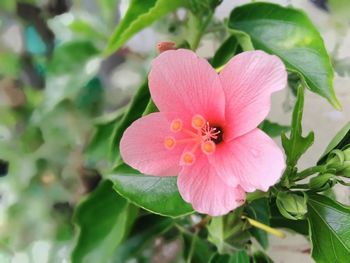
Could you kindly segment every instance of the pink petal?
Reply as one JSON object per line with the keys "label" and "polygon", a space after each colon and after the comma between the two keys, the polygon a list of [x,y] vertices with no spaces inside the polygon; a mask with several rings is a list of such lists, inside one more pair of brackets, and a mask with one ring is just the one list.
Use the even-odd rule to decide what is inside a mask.
{"label": "pink petal", "polygon": [[270,106],[270,98],[272,93],[286,87],[287,83],[287,73],[284,64],[277,56],[273,56],[261,51],[248,51],[240,54],[231,59],[221,72],[220,77],[226,98],[226,119],[229,126],[225,131],[225,139],[229,140],[244,134],[255,128],[262,122],[269,112]]}
{"label": "pink petal", "polygon": [[179,165],[180,157],[184,148],[181,144],[170,150],[165,147],[165,138],[170,135],[176,138],[176,134],[172,134],[170,131],[170,123],[163,113],[156,112],[141,118],[135,121],[124,133],[120,143],[120,147],[121,155],[125,163],[145,174],[161,176],[173,176],[179,174]]}
{"label": "pink petal", "polygon": [[180,194],[186,202],[191,203],[194,209],[199,212],[213,216],[218,216],[226,214],[237,207],[243,204],[245,199],[245,192],[239,187],[231,187],[225,184],[220,178],[217,173],[208,162],[205,156],[201,155],[192,166],[184,167],[179,176],[177,182]]}
{"label": "pink petal", "polygon": [[166,51],[159,55],[153,62],[151,71],[149,75],[149,85],[152,98],[161,112],[177,112],[181,118],[192,118],[193,115],[200,114],[205,118],[213,122],[223,120],[225,108],[225,100],[219,77],[215,71],[205,59],[199,58],[193,51],[182,49]]}
{"label": "pink petal", "polygon": [[229,185],[234,186],[238,184],[247,192],[252,192],[258,189],[263,191],[267,191],[269,187],[275,184],[280,178],[285,167],[285,162],[283,154],[281,150],[274,141],[259,129],[254,129],[254,130],[229,142],[224,144],[216,149],[216,151],[210,158],[210,162],[215,168],[222,180]]}

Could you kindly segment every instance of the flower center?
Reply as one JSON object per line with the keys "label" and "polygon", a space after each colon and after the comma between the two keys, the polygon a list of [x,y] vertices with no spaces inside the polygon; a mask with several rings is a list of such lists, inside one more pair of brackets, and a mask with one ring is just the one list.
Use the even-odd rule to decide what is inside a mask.
{"label": "flower center", "polygon": [[186,144],[186,148],[189,148],[190,150],[184,152],[181,157],[180,165],[191,165],[196,161],[195,153],[199,148],[205,155],[210,155],[214,153],[216,149],[216,145],[223,141],[223,132],[220,126],[211,126],[209,122],[201,115],[193,115],[191,122],[191,127],[194,129],[185,129],[183,126],[183,121],[180,119],[174,119],[171,123],[170,127],[170,131],[174,133],[182,133],[186,135],[183,139],[176,139],[172,136],[167,136],[164,141],[165,148],[172,150],[179,144]]}

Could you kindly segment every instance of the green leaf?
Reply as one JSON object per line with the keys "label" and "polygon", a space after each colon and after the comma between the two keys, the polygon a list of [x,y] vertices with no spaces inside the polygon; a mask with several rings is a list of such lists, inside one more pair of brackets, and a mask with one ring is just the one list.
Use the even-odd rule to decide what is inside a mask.
{"label": "green leaf", "polygon": [[333,87],[333,71],[331,62],[320,34],[304,12],[300,10],[289,7],[283,7],[275,4],[267,3],[253,3],[241,6],[233,10],[230,16],[228,25],[230,28],[242,31],[249,35],[256,49],[261,49],[269,53],[277,55],[281,58],[289,69],[300,74],[310,90],[326,98],[336,109],[340,109],[341,106],[336,97]]}
{"label": "green leaf", "polygon": [[87,21],[79,19],[77,19],[71,22],[68,26],[71,31],[76,34],[84,36],[86,39],[95,40],[104,40],[106,39],[106,35],[102,32],[94,27],[92,24]]}
{"label": "green leaf", "polygon": [[304,90],[302,86],[299,86],[297,96],[297,100],[293,111],[291,129],[290,138],[287,138],[286,134],[284,133],[281,134],[282,144],[284,149],[287,156],[287,163],[289,167],[294,167],[299,159],[313,143],[314,139],[314,134],[315,133],[311,132],[305,137],[302,136],[302,118],[304,103]]}
{"label": "green leaf", "polygon": [[147,81],[145,81],[143,85],[139,88],[136,94],[133,98],[131,102],[122,119],[118,123],[115,127],[112,137],[111,148],[111,157],[114,163],[119,164],[119,144],[123,134],[126,128],[130,126],[132,122],[141,117],[145,110],[150,100],[150,93],[148,87]]}
{"label": "green leaf", "polygon": [[246,250],[241,250],[243,251],[236,252],[235,254],[231,255],[229,263],[248,263],[250,262],[249,257]]}
{"label": "green leaf", "polygon": [[103,116],[104,119],[100,118],[95,121],[95,130],[90,142],[84,152],[85,157],[87,158],[88,162],[96,162],[102,160],[108,160],[109,155],[107,150],[112,139],[113,129],[120,121],[123,116],[123,110],[118,111],[114,113],[107,116]]}
{"label": "green leaf", "polygon": [[210,259],[209,263],[249,263],[250,261],[249,257],[246,251],[244,250],[242,250],[237,252],[232,255],[224,255],[216,254]]}
{"label": "green leaf", "polygon": [[208,240],[216,246],[219,253],[222,254],[231,254],[236,251],[240,249],[244,249],[247,242],[251,239],[251,235],[248,230],[246,221],[242,220],[242,214],[244,207],[239,207],[226,216],[216,217],[212,218],[210,222],[207,226],[208,236]]}
{"label": "green leaf", "polygon": [[312,252],[313,257],[317,263],[342,262],[348,262],[350,257],[350,229],[349,225],[350,219],[350,207],[341,204],[329,198],[322,195],[315,195],[309,195],[308,208],[308,218],[312,243],[313,247]]}
{"label": "green leaf", "polygon": [[273,260],[266,254],[262,251],[257,251],[253,253],[253,263],[273,263]]}
{"label": "green leaf", "polygon": [[184,233],[186,232],[182,233],[183,241],[183,255],[185,259],[188,259],[191,252],[191,247],[193,248],[190,262],[203,263],[207,263],[213,253],[211,247],[210,249],[209,243],[202,239],[190,233]]}
{"label": "green leaf", "polygon": [[136,33],[150,25],[158,19],[166,14],[174,11],[180,7],[184,7],[187,5],[187,1],[183,0],[175,0],[171,1],[163,0],[151,0],[145,1],[131,0],[129,7],[125,15],[110,38],[109,42],[105,51],[106,54],[110,54],[117,50],[129,39]]}
{"label": "green leaf", "polygon": [[147,105],[145,110],[142,115],[142,116],[146,116],[147,115],[154,112],[158,112],[159,111],[157,107],[154,103],[152,99],[150,99]]}
{"label": "green leaf", "polygon": [[321,164],[325,162],[330,152],[336,149],[341,149],[348,144],[350,144],[350,122],[348,122],[335,136],[332,140],[327,147],[325,151],[322,155],[317,164]]}
{"label": "green leaf", "polygon": [[114,260],[111,262],[118,263],[124,263],[134,257],[143,252],[144,248],[148,245],[156,238],[168,230],[173,226],[174,222],[172,219],[150,214],[145,216],[139,217],[132,230],[132,232],[128,238],[118,247],[114,254]]}
{"label": "green leaf", "polygon": [[181,216],[189,214],[193,212],[192,207],[182,199],[178,191],[176,181],[176,177],[161,177],[141,175],[123,174],[110,175],[110,178],[114,183],[114,189],[121,195],[134,204],[154,213],[175,218]]}
{"label": "green leaf", "polygon": [[98,55],[99,52],[95,46],[91,42],[87,41],[71,41],[73,42],[68,42],[61,45],[56,48],[53,54],[52,60],[50,62],[48,66],[48,70],[50,74],[55,75],[65,74],[69,73],[71,74],[81,69],[84,64],[89,61],[91,57]]}
{"label": "green leaf", "polygon": [[100,183],[97,189],[93,192],[77,207],[74,219],[80,230],[78,239],[72,254],[72,263],[78,263],[82,262],[87,263],[91,262],[93,263],[97,262],[101,263],[108,262],[113,252],[123,239],[135,216],[135,208],[129,205],[127,201],[115,193],[112,188],[112,182],[105,180]]}
{"label": "green leaf", "polygon": [[229,33],[236,38],[239,44],[242,48],[243,51],[249,51],[254,50],[254,47],[250,37],[248,34],[242,31],[234,29],[229,29]]}
{"label": "green leaf", "polygon": [[232,36],[229,36],[218,49],[212,59],[211,64],[214,68],[217,68],[224,65],[235,55],[242,52],[242,49],[239,44],[236,37]]}
{"label": "green leaf", "polygon": [[115,167],[116,168],[112,171],[115,173],[120,174],[140,174],[140,172],[139,171],[124,163],[122,163]]}
{"label": "green leaf", "polygon": [[[251,202],[245,209],[249,217],[258,221],[266,225],[270,225],[270,210],[268,200],[267,198],[261,198]],[[264,231],[260,229],[253,227],[248,231],[255,237],[255,238],[264,249],[267,249],[269,244],[268,239],[267,233]]]}
{"label": "green leaf", "polygon": [[96,75],[100,64],[99,51],[89,41],[73,41],[62,44],[55,49],[53,56],[48,66],[47,71],[46,85],[45,89],[43,102],[40,108],[40,113],[48,113],[62,101],[66,99],[75,100],[81,91]]}
{"label": "green leaf", "polygon": [[264,120],[263,123],[260,124],[259,128],[269,135],[271,137],[277,137],[286,132],[290,130],[290,126],[282,125],[278,123],[272,122],[268,120]]}

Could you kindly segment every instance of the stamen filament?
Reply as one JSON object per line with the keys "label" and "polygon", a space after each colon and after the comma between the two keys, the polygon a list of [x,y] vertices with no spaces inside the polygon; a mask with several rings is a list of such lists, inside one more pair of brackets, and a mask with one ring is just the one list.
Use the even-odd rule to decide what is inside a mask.
{"label": "stamen filament", "polygon": [[193,137],[197,137],[200,135],[198,134],[197,134],[187,129],[182,130],[187,134]]}
{"label": "stamen filament", "polygon": [[242,219],[246,219],[252,226],[256,227],[265,231],[280,238],[285,238],[286,236],[286,234],[281,231],[278,230],[264,224],[248,217],[244,216],[242,216]]}
{"label": "stamen filament", "polygon": [[186,138],[184,139],[176,140],[177,143],[182,144],[180,143],[194,142],[198,141],[198,138]]}
{"label": "stamen filament", "polygon": [[190,152],[194,154],[195,150],[196,151],[200,144],[200,142],[197,142],[191,150]]}

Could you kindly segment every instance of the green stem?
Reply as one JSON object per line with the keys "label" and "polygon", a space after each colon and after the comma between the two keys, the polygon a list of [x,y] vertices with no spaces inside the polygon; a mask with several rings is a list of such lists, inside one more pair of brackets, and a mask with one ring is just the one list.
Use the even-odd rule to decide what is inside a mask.
{"label": "green stem", "polygon": [[315,166],[308,168],[297,174],[295,178],[293,178],[293,181],[298,181],[306,178],[311,175],[318,173],[323,173],[327,171],[326,166],[322,165],[318,166]]}
{"label": "green stem", "polygon": [[175,226],[181,233],[192,234],[191,232],[182,226],[178,224],[175,224]]}
{"label": "green stem", "polygon": [[197,32],[194,38],[193,42],[191,46],[192,50],[195,51],[198,47],[201,39],[204,32],[211,20],[213,16],[213,12],[211,12],[206,18],[202,24],[201,23],[200,18],[195,18],[198,19],[199,24],[201,24],[200,28]]}
{"label": "green stem", "polygon": [[310,185],[308,184],[297,184],[291,187],[291,188],[295,190],[296,189],[309,189],[310,187]]}
{"label": "green stem", "polygon": [[283,174],[282,175],[281,184],[283,187],[290,188],[290,186],[294,183],[292,183],[290,178],[293,178],[296,172],[296,167],[292,167],[288,165]]}
{"label": "green stem", "polygon": [[198,231],[196,231],[193,235],[193,236],[190,246],[190,250],[187,258],[186,263],[190,263],[192,262],[192,258],[194,251],[194,249],[197,238]]}

